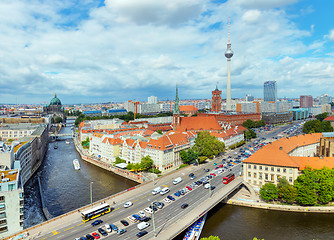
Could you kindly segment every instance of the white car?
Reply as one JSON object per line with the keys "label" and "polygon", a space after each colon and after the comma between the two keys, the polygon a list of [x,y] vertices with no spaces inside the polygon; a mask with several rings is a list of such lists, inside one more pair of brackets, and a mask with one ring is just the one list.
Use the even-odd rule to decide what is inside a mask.
{"label": "white car", "polygon": [[167,198],[164,198],[163,201],[167,203],[168,203],[172,202]]}
{"label": "white car", "polygon": [[134,223],[138,221],[137,219],[132,216],[129,216],[126,218],[132,222],[134,222]]}
{"label": "white car", "polygon": [[129,201],[124,204],[124,208],[127,208],[133,205],[134,204],[130,201]]}
{"label": "white car", "polygon": [[140,216],[141,217],[146,217],[145,213],[143,211],[139,211],[138,213]]}
{"label": "white car", "polygon": [[112,230],[109,224],[105,224],[106,231],[109,233],[113,231]]}
{"label": "white car", "polygon": [[144,211],[150,214],[154,213],[152,212],[154,211],[150,208],[145,208]]}
{"label": "white car", "polygon": [[205,190],[206,189],[210,188],[211,184],[210,186],[210,183],[208,183],[204,185]]}

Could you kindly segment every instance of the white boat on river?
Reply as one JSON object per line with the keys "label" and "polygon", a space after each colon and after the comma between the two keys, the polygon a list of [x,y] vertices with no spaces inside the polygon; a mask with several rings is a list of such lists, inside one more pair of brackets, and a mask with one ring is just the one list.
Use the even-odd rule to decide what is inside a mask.
{"label": "white boat on river", "polygon": [[78,159],[74,159],[73,162],[73,163],[75,170],[80,170],[80,165]]}

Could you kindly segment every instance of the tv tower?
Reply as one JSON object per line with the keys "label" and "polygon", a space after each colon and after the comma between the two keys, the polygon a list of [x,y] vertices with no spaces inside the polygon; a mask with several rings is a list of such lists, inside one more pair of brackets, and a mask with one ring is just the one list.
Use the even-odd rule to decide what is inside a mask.
{"label": "tv tower", "polygon": [[226,109],[227,111],[231,111],[232,110],[231,107],[231,72],[230,68],[231,64],[231,59],[233,55],[233,51],[231,50],[230,35],[230,19],[229,17],[228,30],[228,38],[227,49],[225,53],[225,57],[227,58],[227,88],[226,105]]}

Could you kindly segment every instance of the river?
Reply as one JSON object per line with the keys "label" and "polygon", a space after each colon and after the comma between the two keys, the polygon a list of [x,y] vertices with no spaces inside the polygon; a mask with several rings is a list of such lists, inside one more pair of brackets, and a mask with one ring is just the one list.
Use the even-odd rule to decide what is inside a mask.
{"label": "river", "polygon": [[[131,187],[137,185],[137,183],[114,174],[82,161],[75,149],[71,139],[70,144],[66,144],[65,141],[58,141],[58,149],[53,148],[53,143],[49,143],[49,147],[43,163],[37,173],[40,175],[42,186],[46,206],[52,216],[57,216],[90,203],[90,182],[93,182],[93,201],[97,201],[103,198]],[[274,211],[220,204],[209,213],[201,238],[212,235],[219,236],[221,240],[251,240],[255,237],[266,240],[285,239],[301,240],[310,239],[334,239],[334,214],[321,214],[299,213]],[[38,188],[37,176],[35,175],[28,182],[25,187],[24,224],[25,228],[45,221],[43,216]],[[78,158],[81,166],[80,171],[74,171],[72,160]],[[67,133],[71,131],[70,127],[61,129],[61,133]],[[176,239],[182,239],[182,235]]]}

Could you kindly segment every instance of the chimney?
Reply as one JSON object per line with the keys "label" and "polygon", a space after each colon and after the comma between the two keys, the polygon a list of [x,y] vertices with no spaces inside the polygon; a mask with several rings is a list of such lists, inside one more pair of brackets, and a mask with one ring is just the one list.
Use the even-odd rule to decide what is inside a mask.
{"label": "chimney", "polygon": [[283,147],[278,148],[281,150],[283,150]]}

